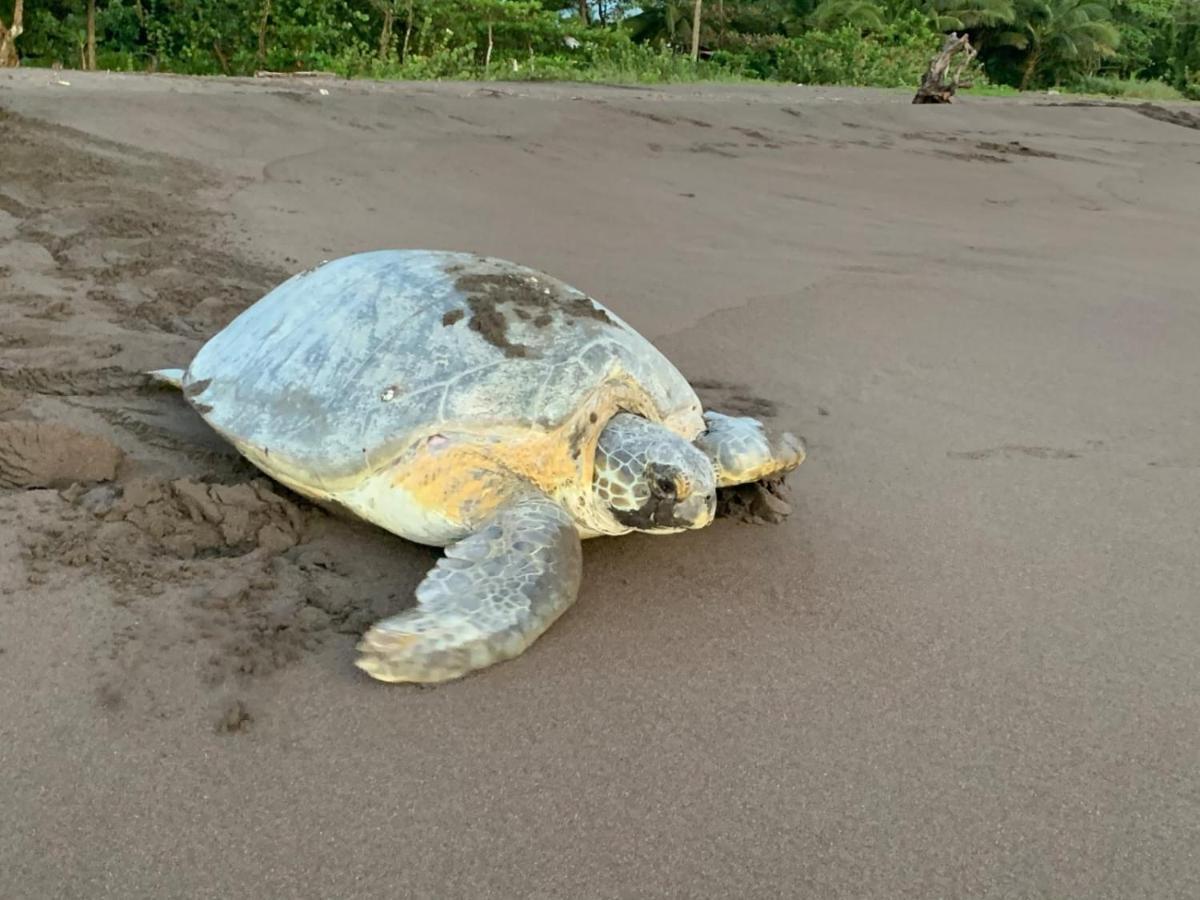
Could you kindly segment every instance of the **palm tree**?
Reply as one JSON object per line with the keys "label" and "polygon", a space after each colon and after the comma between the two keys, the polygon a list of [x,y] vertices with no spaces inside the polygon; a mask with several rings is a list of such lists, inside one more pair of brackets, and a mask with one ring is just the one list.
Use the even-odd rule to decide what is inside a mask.
{"label": "palm tree", "polygon": [[694,0],[659,0],[659,2],[646,2],[640,4],[641,10],[637,14],[627,17],[625,21],[630,26],[633,39],[637,41],[647,41],[664,40],[673,47],[690,45],[692,37],[692,23],[695,13]]}
{"label": "palm tree", "polygon": [[892,18],[912,8],[918,9],[928,16],[936,29],[942,32],[959,32],[1011,24],[1015,15],[1013,0],[920,0],[913,7],[903,3],[880,3],[875,0],[821,0],[806,20],[810,27],[822,30],[831,30],[846,24],[857,26],[864,31],[881,28]]}
{"label": "palm tree", "polygon": [[0,67],[16,67],[20,64],[15,45],[16,39],[21,35],[23,28],[23,0],[15,0],[10,24],[6,26],[0,19]]}
{"label": "palm tree", "polygon": [[[807,0],[716,0],[715,6],[709,6],[700,30],[702,40],[720,45],[724,35],[760,36],[789,34],[804,30],[805,17],[812,4]],[[637,7],[638,12],[625,16],[623,21],[629,28],[632,39],[637,42],[665,42],[678,49],[689,49],[693,37],[696,7],[695,0],[642,0],[628,5]]]}
{"label": "palm tree", "polygon": [[1187,92],[1191,83],[1200,86],[1200,0],[1180,0],[1176,8],[1174,18],[1170,26],[1169,41],[1172,49],[1168,61],[1177,87]]}
{"label": "palm tree", "polygon": [[699,57],[700,38],[700,34],[702,11],[702,0],[694,0],[694,7],[691,40],[691,58],[693,62],[697,62]]}
{"label": "palm tree", "polygon": [[96,70],[96,11],[95,0],[87,0],[86,9],[86,46],[85,69],[90,70]]}
{"label": "palm tree", "polygon": [[1114,53],[1120,42],[1120,34],[1110,20],[1111,14],[1109,7],[1099,0],[1017,0],[1014,29],[994,35],[992,42],[1028,51],[1023,66],[1019,88],[1026,91],[1043,69],[1054,73],[1056,81],[1066,70],[1085,68]]}
{"label": "palm tree", "polygon": [[1015,10],[1012,0],[927,0],[923,8],[934,22],[937,29],[943,32],[960,32],[1012,24],[1015,17]]}
{"label": "palm tree", "polygon": [[853,25],[864,31],[881,28],[886,24],[884,10],[872,0],[822,0],[809,16],[808,23],[813,28],[824,31],[830,31],[845,25]]}

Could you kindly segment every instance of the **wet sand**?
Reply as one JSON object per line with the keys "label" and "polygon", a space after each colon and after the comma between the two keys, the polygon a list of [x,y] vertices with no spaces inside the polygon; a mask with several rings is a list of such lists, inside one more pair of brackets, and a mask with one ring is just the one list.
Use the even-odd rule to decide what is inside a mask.
{"label": "wet sand", "polygon": [[[0,691],[0,897],[436,897],[1189,898],[1200,896],[1200,415],[1200,131],[1191,111],[1059,105],[1058,99],[966,99],[949,107],[912,107],[903,93],[781,87],[610,87],[198,80],[23,70],[0,73]],[[256,474],[171,392],[146,385],[143,369],[184,364],[206,338],[277,281],[320,260],[365,249],[409,246],[472,250],[540,267],[598,297],[665,351],[714,404],[752,411],[807,437],[810,458],[790,480],[795,513],[780,525],[720,522],[697,534],[588,541],[580,601],[522,658],[436,690],[375,684],[352,666],[356,636],[373,620],[404,607],[437,553],[318,511]]]}

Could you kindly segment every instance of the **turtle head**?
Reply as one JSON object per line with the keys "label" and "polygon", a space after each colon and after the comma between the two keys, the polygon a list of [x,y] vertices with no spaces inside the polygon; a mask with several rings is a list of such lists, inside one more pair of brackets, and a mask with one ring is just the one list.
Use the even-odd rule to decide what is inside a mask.
{"label": "turtle head", "polygon": [[713,464],[705,453],[673,431],[635,415],[620,413],[610,420],[600,435],[595,456],[593,487],[596,504],[614,520],[614,531],[674,532],[705,527],[713,521],[716,505],[716,478]]}

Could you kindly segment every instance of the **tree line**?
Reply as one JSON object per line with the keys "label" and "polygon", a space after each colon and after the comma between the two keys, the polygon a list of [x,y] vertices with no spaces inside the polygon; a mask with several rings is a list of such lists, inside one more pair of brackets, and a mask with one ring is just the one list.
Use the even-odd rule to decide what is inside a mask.
{"label": "tree line", "polygon": [[1200,0],[139,0],[0,0],[0,66],[16,64],[237,75],[259,71],[325,70],[345,75],[393,78],[521,78],[666,81],[705,78],[750,78],[796,82],[896,86],[913,84],[947,32],[967,33],[978,52],[979,79],[1016,88],[1083,87],[1104,81],[1153,81],[1200,100]]}

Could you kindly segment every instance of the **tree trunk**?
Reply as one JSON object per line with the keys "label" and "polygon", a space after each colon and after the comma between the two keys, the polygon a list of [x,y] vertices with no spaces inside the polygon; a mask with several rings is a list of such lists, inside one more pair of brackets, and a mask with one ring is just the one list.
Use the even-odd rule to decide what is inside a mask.
{"label": "tree trunk", "polygon": [[1019,86],[1019,91],[1026,91],[1031,82],[1036,71],[1037,66],[1040,60],[1040,49],[1035,45],[1030,51],[1026,61]]}
{"label": "tree trunk", "polygon": [[490,69],[490,62],[493,50],[493,26],[490,20],[487,24],[487,36],[488,40],[485,57],[485,73]]}
{"label": "tree trunk", "polygon": [[588,0],[578,0],[579,13],[582,21],[585,25],[590,25],[590,14]]}
{"label": "tree trunk", "polygon": [[15,45],[16,40],[23,31],[23,0],[15,0],[12,15],[11,25],[6,27],[0,19],[0,68],[10,68],[19,66],[19,59]]}
{"label": "tree trunk", "polygon": [[693,62],[697,62],[699,57],[700,34],[702,7],[702,0],[695,0],[694,6],[692,31],[691,40],[691,58]]}
{"label": "tree trunk", "polygon": [[88,0],[87,4],[86,19],[86,68],[89,70],[96,70],[96,63],[95,0]]}
{"label": "tree trunk", "polygon": [[390,49],[390,45],[392,36],[394,17],[394,10],[389,2],[383,9],[383,25],[381,30],[379,46],[379,59],[386,62]]}
{"label": "tree trunk", "polygon": [[408,0],[406,11],[406,25],[402,51],[401,56],[401,62],[407,61],[413,24],[414,10],[414,0]]}
{"label": "tree trunk", "polygon": [[264,0],[259,22],[257,52],[256,57],[257,65],[260,69],[266,65],[267,51],[267,31],[269,20],[271,13],[271,0]]}
{"label": "tree trunk", "polygon": [[221,47],[218,39],[214,39],[213,44],[213,50],[223,74],[227,76],[230,75],[230,68],[228,60]]}

